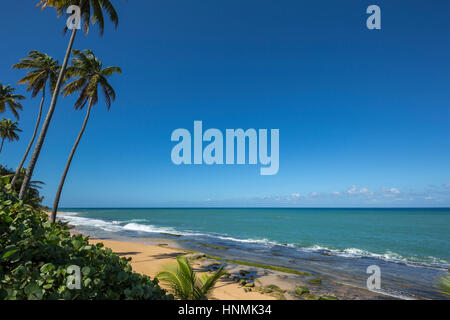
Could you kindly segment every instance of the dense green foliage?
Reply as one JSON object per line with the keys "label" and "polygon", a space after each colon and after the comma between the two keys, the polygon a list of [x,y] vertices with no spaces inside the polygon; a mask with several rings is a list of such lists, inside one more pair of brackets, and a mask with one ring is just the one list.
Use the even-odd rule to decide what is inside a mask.
{"label": "dense green foliage", "polygon": [[207,295],[212,289],[217,281],[224,275],[225,271],[222,267],[211,275],[203,274],[199,277],[197,276],[187,258],[183,256],[179,256],[177,259],[177,268],[170,268],[157,274],[158,279],[167,284],[171,287],[175,295],[182,300],[207,300]]}
{"label": "dense green foliage", "polygon": [[[68,226],[61,224],[53,224],[48,221],[46,214],[18,200],[16,193],[11,191],[11,186],[8,178],[2,177],[0,181],[0,299],[172,299],[172,295],[166,295],[166,291],[160,288],[156,279],[151,280],[148,276],[138,274],[132,271],[127,258],[120,257],[108,249],[104,249],[102,244],[90,245],[87,237],[80,235],[70,235]],[[67,268],[72,265],[80,266],[81,271],[81,290],[67,288],[69,276]]]}
{"label": "dense green foliage", "polygon": [[[41,207],[42,202],[44,197],[39,194],[39,190],[44,183],[40,181],[30,181],[30,186],[27,191],[24,199],[24,203],[28,204],[36,208]],[[13,170],[4,166],[0,164],[0,177],[6,177],[11,178],[14,174]],[[15,184],[14,191],[18,193],[21,184],[23,180],[23,177],[26,169],[22,168],[17,179]]]}

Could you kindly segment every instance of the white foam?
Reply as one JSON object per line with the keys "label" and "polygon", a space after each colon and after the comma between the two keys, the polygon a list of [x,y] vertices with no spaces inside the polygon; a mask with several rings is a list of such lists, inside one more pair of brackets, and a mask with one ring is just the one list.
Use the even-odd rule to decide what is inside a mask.
{"label": "white foam", "polygon": [[208,236],[216,238],[223,240],[234,241],[234,242],[249,243],[260,244],[270,246],[278,245],[280,244],[274,241],[271,241],[265,238],[261,239],[250,239],[252,238],[246,239],[242,239],[226,236],[216,236],[208,235]]}
{"label": "white foam", "polygon": [[78,226],[93,227],[112,232],[117,232],[122,229],[118,223],[115,223],[115,221],[109,222],[103,220],[81,217],[78,216],[78,213],[72,212],[67,212],[69,213],[63,212],[65,213],[59,215],[59,220],[69,223],[71,225]]}
{"label": "white foam", "polygon": [[152,233],[165,233],[184,236],[200,236],[242,243],[258,244],[268,247],[272,247],[277,245],[281,245],[301,251],[312,252],[328,252],[334,255],[351,258],[358,258],[369,257],[381,259],[392,262],[403,263],[412,266],[425,266],[442,268],[447,269],[450,262],[433,257],[428,257],[432,262],[424,262],[419,259],[406,258],[401,255],[389,250],[382,254],[370,252],[359,248],[347,248],[342,250],[336,249],[331,249],[320,245],[304,246],[292,243],[284,244],[264,238],[260,239],[249,238],[245,239],[232,237],[227,235],[202,233],[188,230],[184,231],[180,231],[170,227],[158,227],[154,225],[138,223],[139,222],[150,222],[146,219],[134,219],[123,221],[112,221],[110,222],[99,219],[95,219],[78,216],[78,212],[63,212],[57,217],[61,220],[75,226],[81,226],[98,228],[110,232],[118,232],[123,230]]}

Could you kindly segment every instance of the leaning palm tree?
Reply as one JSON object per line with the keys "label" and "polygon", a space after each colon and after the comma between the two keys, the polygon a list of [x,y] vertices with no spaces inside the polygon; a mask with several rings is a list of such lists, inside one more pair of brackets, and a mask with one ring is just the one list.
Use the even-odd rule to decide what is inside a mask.
{"label": "leaning palm tree", "polygon": [[17,126],[18,122],[13,122],[9,119],[2,119],[0,122],[0,136],[1,140],[0,149],[0,154],[3,148],[4,143],[5,139],[11,142],[20,140],[19,139],[19,137],[17,133],[22,131]]}
{"label": "leaning palm tree", "polygon": [[198,278],[187,258],[183,256],[179,256],[176,258],[177,264],[176,269],[170,268],[157,274],[156,278],[162,282],[170,286],[175,296],[182,300],[203,300],[207,299],[207,295],[211,290],[219,279],[224,275],[225,272],[223,266],[212,275],[203,274]]}
{"label": "leaning palm tree", "polygon": [[[114,24],[116,28],[118,24],[118,16],[113,6],[109,0],[40,0],[37,5],[44,9],[48,7],[55,8],[59,16],[65,13],[68,8],[72,5],[78,5],[80,9],[84,32],[88,35],[90,22],[94,23],[98,22],[100,33],[102,36],[104,29],[104,21],[103,10],[107,13],[110,19]],[[69,42],[57,80],[53,92],[52,99],[45,119],[40,132],[22,183],[19,194],[19,199],[23,200],[25,196],[28,185],[31,179],[51,121],[56,105],[61,86],[63,81],[70,55],[76,35],[77,29],[73,27]]]}
{"label": "leaning palm tree", "polygon": [[51,84],[49,89],[53,90],[56,84],[59,68],[58,61],[46,54],[35,50],[31,50],[26,58],[20,60],[20,62],[12,66],[13,69],[25,69],[29,70],[24,78],[18,81],[19,84],[27,84],[27,91],[31,91],[32,96],[34,99],[41,90],[42,94],[37,118],[33,133],[24,155],[12,179],[11,184],[14,186],[18,176],[20,173],[35,139],[39,127],[45,96],[47,83]]}
{"label": "leaning palm tree", "polygon": [[13,114],[18,120],[19,118],[18,110],[22,110],[22,106],[20,102],[20,100],[24,100],[25,98],[24,96],[16,94],[14,94],[15,89],[8,85],[3,86],[0,82],[0,113],[2,113],[6,111],[6,107],[8,107]]}
{"label": "leaning palm tree", "polygon": [[108,111],[111,105],[111,101],[115,101],[115,94],[114,90],[107,80],[108,77],[114,74],[121,74],[121,68],[113,66],[103,68],[101,62],[94,54],[92,50],[73,50],[74,57],[71,66],[67,68],[66,79],[77,78],[65,86],[62,90],[64,97],[79,91],[79,96],[75,103],[75,109],[82,109],[88,104],[85,119],[68,159],[56,193],[52,210],[51,220],[54,224],[56,220],[56,215],[63,186],[72,160],[78,145],[84,132],[90,115],[91,109],[94,105],[98,103],[98,88],[102,90]]}

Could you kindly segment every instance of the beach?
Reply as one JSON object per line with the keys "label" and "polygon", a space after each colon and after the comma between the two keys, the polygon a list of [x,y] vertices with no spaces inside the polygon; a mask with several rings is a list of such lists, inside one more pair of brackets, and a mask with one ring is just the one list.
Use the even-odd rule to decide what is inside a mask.
{"label": "beach", "polygon": [[[69,223],[73,227],[72,232],[78,232],[89,236],[92,243],[102,242],[119,255],[131,258],[131,265],[134,271],[154,277],[168,265],[175,263],[175,258],[180,255],[186,255],[198,273],[212,272],[223,266],[227,274],[217,284],[209,298],[222,300],[283,299],[301,300],[326,299],[446,299],[447,297],[436,290],[433,281],[446,272],[445,264],[437,264],[400,260],[398,254],[391,254],[394,258],[373,254],[362,254],[363,250],[357,249],[339,251],[313,247],[303,248],[289,244],[277,243],[269,239],[247,239],[229,236],[230,230],[228,226],[228,235],[202,232],[193,229],[193,224],[204,225],[205,221],[197,215],[211,216],[210,220],[218,221],[218,217],[226,216],[231,220],[233,213],[243,217],[241,208],[237,213],[231,209],[216,211],[196,209],[68,209],[57,214],[59,220]],[[365,283],[370,274],[366,274],[366,268],[376,264],[382,271],[382,283],[381,290],[368,290]],[[287,218],[310,213],[297,212],[291,213],[278,210],[274,218],[283,223],[279,211]],[[182,228],[178,212],[189,213],[193,220],[189,230],[184,219]],[[274,211],[264,211],[258,210],[258,222],[263,215],[272,216]],[[171,221],[158,226],[162,217],[170,216]],[[437,217],[447,219],[447,213],[436,212]],[[245,218],[249,220],[252,212],[247,210]],[[366,213],[366,219],[375,213]],[[277,230],[272,227],[271,234]],[[417,213],[412,214],[418,219]],[[286,226],[285,233],[289,232]]]}
{"label": "beach", "polygon": [[[152,279],[159,272],[163,270],[167,265],[175,263],[175,257],[186,254],[186,252],[178,249],[155,245],[141,243],[110,240],[100,240],[92,239],[89,241],[93,244],[101,242],[108,248],[112,249],[116,253],[121,256],[128,257],[132,259],[130,263],[134,271],[139,273],[149,275]],[[228,279],[221,279],[216,285],[209,298],[220,300],[271,300],[276,298],[269,295],[262,294],[254,291],[245,292],[243,287],[237,283]],[[195,270],[201,272],[205,272],[205,266],[204,261],[199,260],[193,263]],[[159,283],[164,288],[164,283]]]}
{"label": "beach", "polygon": [[[282,299],[297,300],[335,299],[339,296],[343,299],[387,299],[391,297],[361,289],[329,282],[318,285],[313,285],[307,280],[313,278],[309,276],[303,276],[262,268],[231,263],[225,263],[225,269],[231,276],[220,279],[208,298],[215,300],[271,300]],[[175,258],[180,255],[188,256],[196,272],[210,272],[217,269],[219,265],[223,265],[221,261],[209,258],[200,253],[189,253],[184,250],[176,248],[174,243],[170,244],[165,241],[159,244],[155,244],[154,240],[146,243],[144,238],[139,240],[143,242],[134,242],[99,239],[90,239],[91,244],[102,243],[120,256],[131,258],[130,263],[134,271],[143,274],[153,277],[167,266],[175,263]],[[243,279],[254,279],[254,286],[249,287],[238,283]],[[297,287],[308,288],[308,295],[296,295],[295,291]],[[166,287],[162,282],[161,287]]]}

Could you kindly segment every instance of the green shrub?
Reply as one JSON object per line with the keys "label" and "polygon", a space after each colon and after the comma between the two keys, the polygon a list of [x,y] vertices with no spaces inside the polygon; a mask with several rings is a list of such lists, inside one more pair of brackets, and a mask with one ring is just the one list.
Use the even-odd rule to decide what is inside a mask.
{"label": "green shrub", "polygon": [[[11,187],[7,178],[0,178],[0,299],[173,299],[173,295],[166,295],[166,291],[160,288],[157,279],[151,280],[148,276],[134,273],[128,263],[131,259],[120,257],[108,249],[103,249],[103,244],[90,245],[87,237],[80,235],[71,236],[66,225],[62,224],[51,224],[48,220],[46,214],[18,200],[15,193],[11,192]],[[68,289],[67,284],[69,276],[67,268],[72,265],[80,266],[81,272],[81,289]]]}
{"label": "green shrub", "polygon": [[[44,197],[39,194],[39,190],[41,189],[41,185],[46,184],[41,181],[30,181],[29,187],[25,195],[24,203],[29,204],[36,208],[41,206]],[[15,171],[0,164],[0,178],[5,177],[12,179],[15,173]],[[23,178],[25,174],[26,169],[22,167],[20,174],[15,183],[14,191],[18,193],[22,184]]]}

